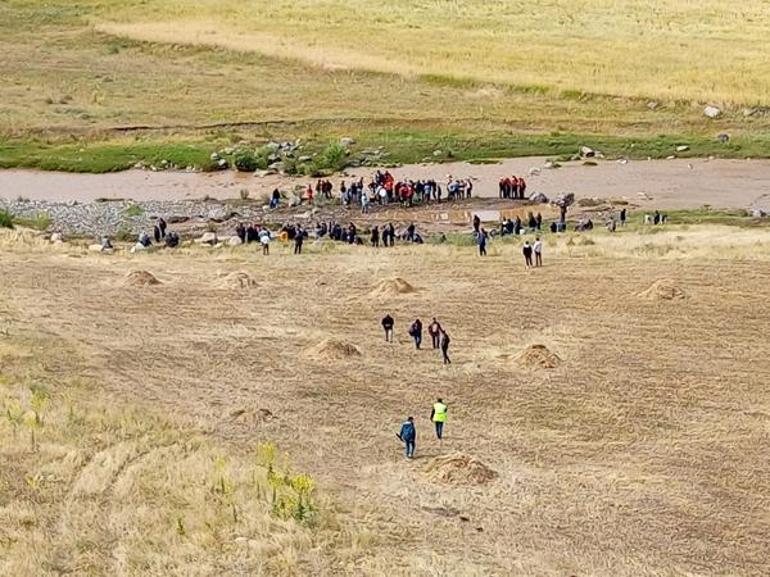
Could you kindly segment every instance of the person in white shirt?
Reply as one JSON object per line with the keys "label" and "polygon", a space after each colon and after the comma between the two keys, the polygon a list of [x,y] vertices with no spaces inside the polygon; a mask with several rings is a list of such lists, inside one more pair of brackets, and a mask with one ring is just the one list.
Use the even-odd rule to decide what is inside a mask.
{"label": "person in white shirt", "polygon": [[535,267],[542,267],[542,252],[543,244],[541,238],[537,237],[535,242],[533,245],[533,250],[535,257]]}

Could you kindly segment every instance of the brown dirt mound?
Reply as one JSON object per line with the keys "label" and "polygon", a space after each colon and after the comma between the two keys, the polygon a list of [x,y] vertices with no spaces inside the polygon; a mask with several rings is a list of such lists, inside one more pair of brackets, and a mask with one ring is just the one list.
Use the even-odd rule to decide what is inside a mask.
{"label": "brown dirt mound", "polygon": [[124,286],[135,287],[142,287],[162,284],[155,276],[148,272],[139,270],[141,271],[132,271],[127,274],[123,282]]}
{"label": "brown dirt mound", "polygon": [[545,345],[539,344],[534,344],[529,346],[514,357],[514,360],[519,364],[526,367],[536,367],[549,369],[557,367],[561,362],[561,358],[557,355],[549,350]]}
{"label": "brown dirt mound", "polygon": [[482,485],[492,482],[498,477],[498,473],[487,466],[483,463],[468,455],[460,453],[452,454],[433,458],[426,467],[425,471],[429,478],[437,482],[459,485]]}
{"label": "brown dirt mound", "polygon": [[308,356],[318,359],[346,359],[361,356],[361,351],[354,345],[346,342],[333,339],[326,339],[306,350]]}
{"label": "brown dirt mound", "polygon": [[672,300],[685,298],[685,292],[671,280],[661,279],[656,281],[647,289],[637,294],[638,297],[649,300]]}
{"label": "brown dirt mound", "polygon": [[370,293],[371,296],[380,297],[392,296],[417,292],[417,288],[412,285],[401,277],[395,277],[379,281],[375,287]]}
{"label": "brown dirt mound", "polygon": [[243,271],[237,271],[225,275],[216,281],[219,288],[237,290],[249,289],[257,286],[257,282],[247,273]]}

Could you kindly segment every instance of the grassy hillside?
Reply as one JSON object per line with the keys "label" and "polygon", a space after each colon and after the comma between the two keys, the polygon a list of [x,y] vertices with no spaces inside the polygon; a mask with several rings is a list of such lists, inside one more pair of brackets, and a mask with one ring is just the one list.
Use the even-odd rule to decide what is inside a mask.
{"label": "grassy hillside", "polygon": [[[127,135],[116,128],[134,127],[128,136],[151,146],[207,138],[255,140],[296,136],[315,141],[344,135],[378,143],[382,132],[422,130],[438,146],[445,134],[458,141],[475,140],[481,147],[521,135],[569,134],[581,139],[608,136],[647,139],[660,135],[697,137],[709,142],[720,131],[762,143],[749,151],[720,150],[723,155],[766,155],[770,115],[763,109],[770,89],[769,45],[761,40],[770,23],[770,8],[761,3],[746,5],[719,0],[698,3],[633,1],[550,3],[468,1],[407,2],[213,1],[109,0],[52,1],[12,0],[0,4],[0,74],[0,131],[21,158],[31,136],[59,142],[73,137],[106,143]],[[708,102],[724,109],[721,119],[707,120],[701,111]],[[538,147],[507,146],[503,154],[538,152]]]}

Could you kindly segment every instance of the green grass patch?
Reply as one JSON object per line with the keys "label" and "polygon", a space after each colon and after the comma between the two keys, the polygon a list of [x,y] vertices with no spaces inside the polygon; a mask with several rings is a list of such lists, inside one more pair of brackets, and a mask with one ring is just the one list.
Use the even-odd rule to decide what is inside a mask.
{"label": "green grass patch", "polygon": [[53,223],[53,220],[49,214],[44,212],[41,212],[32,217],[14,217],[14,223],[20,226],[40,231],[47,231]]}
{"label": "green grass patch", "polygon": [[10,229],[14,228],[14,218],[12,214],[6,210],[0,210],[0,228],[6,228]]}
{"label": "green grass patch", "polygon": [[[363,123],[348,128],[344,134],[355,138],[356,144],[350,152],[339,143],[338,127],[308,123],[284,128],[277,127],[252,135],[242,134],[247,146],[253,146],[254,153],[239,149],[235,154],[236,167],[248,171],[267,167],[271,150],[261,146],[267,139],[282,140],[302,138],[304,149],[296,156],[316,153],[312,162],[298,163],[294,158],[282,157],[286,173],[325,174],[343,169],[356,159],[358,151],[382,147],[386,153],[382,162],[386,164],[453,161],[458,160],[479,164],[493,163],[502,158],[541,156],[557,159],[570,159],[585,145],[602,152],[608,159],[624,157],[633,159],[664,158],[672,154],[677,144],[683,141],[681,135],[660,135],[652,137],[624,137],[561,133],[511,133],[499,130],[479,132],[472,128],[448,128],[443,125],[432,125],[421,128],[397,126],[367,128]],[[223,131],[187,137],[180,135],[171,140],[161,135],[130,139],[124,137],[72,140],[9,139],[0,145],[0,168],[32,168],[70,172],[101,173],[124,170],[139,165],[149,168],[192,168],[205,171],[219,169],[210,154],[231,144],[223,138]],[[726,144],[704,137],[687,138],[689,150],[678,156],[740,158],[770,158],[770,136],[760,133],[752,136],[736,137]]]}

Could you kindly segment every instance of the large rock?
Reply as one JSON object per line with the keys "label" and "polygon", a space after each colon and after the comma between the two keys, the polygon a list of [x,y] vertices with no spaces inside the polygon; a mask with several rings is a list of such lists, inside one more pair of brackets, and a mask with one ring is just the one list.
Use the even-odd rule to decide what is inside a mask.
{"label": "large rock", "polygon": [[538,192],[531,195],[530,194],[529,200],[536,203],[543,204],[547,204],[549,201],[548,197],[543,193],[542,192]]}
{"label": "large rock", "polygon": [[725,144],[726,144],[730,141],[730,137],[728,133],[719,133],[721,134],[717,135],[717,139],[720,143]]}
{"label": "large rock", "polygon": [[706,106],[703,111],[704,115],[712,119],[716,119],[722,115],[722,110],[715,106]]}
{"label": "large rock", "polygon": [[241,238],[237,236],[233,236],[229,238],[227,242],[229,246],[238,246],[242,244]]}
{"label": "large rock", "polygon": [[342,146],[349,147],[355,144],[356,140],[350,137],[344,137],[340,139],[340,143]]}
{"label": "large rock", "polygon": [[217,236],[215,232],[205,232],[199,240],[200,243],[204,244],[208,244],[212,246],[216,245],[218,241]]}
{"label": "large rock", "polygon": [[568,207],[572,205],[575,201],[575,197],[574,193],[563,193],[556,196],[551,202],[553,204],[562,207]]}
{"label": "large rock", "polygon": [[680,145],[676,146],[676,151],[679,152],[684,152],[689,150],[689,146],[687,145]]}

